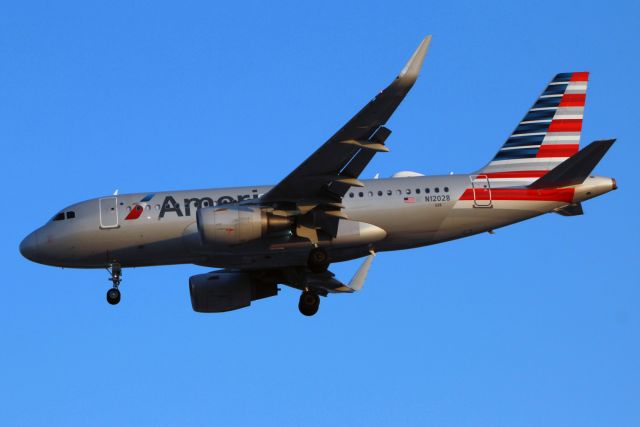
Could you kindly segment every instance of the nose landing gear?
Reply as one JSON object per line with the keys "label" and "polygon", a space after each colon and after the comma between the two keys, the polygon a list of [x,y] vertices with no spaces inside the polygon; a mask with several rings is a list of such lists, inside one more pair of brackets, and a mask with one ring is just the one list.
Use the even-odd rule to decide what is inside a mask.
{"label": "nose landing gear", "polygon": [[122,278],[122,272],[121,267],[119,263],[112,263],[107,269],[111,276],[109,279],[113,284],[112,288],[108,290],[106,297],[109,304],[114,305],[118,304],[121,298],[121,294],[118,288],[121,282]]}
{"label": "nose landing gear", "polygon": [[110,289],[109,289],[106,296],[107,300],[109,304],[114,305],[118,304],[121,298],[121,294],[118,288],[114,287]]}

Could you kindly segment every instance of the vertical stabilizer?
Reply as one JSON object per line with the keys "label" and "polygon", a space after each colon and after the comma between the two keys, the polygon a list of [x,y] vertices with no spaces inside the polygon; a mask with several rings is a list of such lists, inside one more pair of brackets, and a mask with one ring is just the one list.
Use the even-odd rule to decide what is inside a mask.
{"label": "vertical stabilizer", "polygon": [[478,172],[489,176],[492,180],[492,184],[527,185],[543,175],[579,151],[579,146],[589,73],[585,72],[558,73],[549,84],[495,156],[492,161]]}

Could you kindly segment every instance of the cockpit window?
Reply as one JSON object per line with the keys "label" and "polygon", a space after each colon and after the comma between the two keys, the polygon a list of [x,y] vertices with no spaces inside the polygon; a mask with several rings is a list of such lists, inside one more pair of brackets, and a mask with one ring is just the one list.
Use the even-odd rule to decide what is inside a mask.
{"label": "cockpit window", "polygon": [[76,216],[75,211],[69,211],[65,212],[61,212],[55,215],[52,219],[52,221],[59,221],[67,219],[72,219],[76,218]]}

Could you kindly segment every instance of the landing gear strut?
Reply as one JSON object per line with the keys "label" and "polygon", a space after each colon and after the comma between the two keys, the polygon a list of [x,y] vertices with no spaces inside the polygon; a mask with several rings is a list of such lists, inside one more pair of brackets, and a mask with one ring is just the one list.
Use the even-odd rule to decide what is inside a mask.
{"label": "landing gear strut", "polygon": [[312,316],[317,313],[320,303],[320,297],[314,292],[307,290],[301,294],[299,304],[299,309],[302,314],[306,316]]}
{"label": "landing gear strut", "polygon": [[106,297],[109,304],[114,305],[118,304],[121,298],[121,294],[118,288],[121,282],[122,278],[122,272],[121,267],[119,263],[112,263],[107,269],[111,276],[109,279],[113,284],[112,288],[108,290]]}
{"label": "landing gear strut", "polygon": [[324,249],[320,248],[315,248],[310,251],[307,264],[310,271],[314,273],[323,273],[328,269],[330,262],[328,253]]}

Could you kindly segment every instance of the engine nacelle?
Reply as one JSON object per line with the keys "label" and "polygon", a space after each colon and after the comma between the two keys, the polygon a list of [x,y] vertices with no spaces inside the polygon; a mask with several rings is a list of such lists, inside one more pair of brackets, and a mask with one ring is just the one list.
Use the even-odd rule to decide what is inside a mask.
{"label": "engine nacelle", "polygon": [[275,216],[258,207],[228,204],[223,206],[198,209],[196,217],[198,230],[202,243],[206,245],[223,246],[232,246],[260,239],[266,235],[287,230],[291,225],[291,220],[285,217]]}
{"label": "engine nacelle", "polygon": [[189,286],[192,306],[194,311],[206,313],[230,311],[249,306],[252,301],[277,295],[278,291],[277,283],[267,283],[255,280],[247,273],[222,270],[190,277]]}

